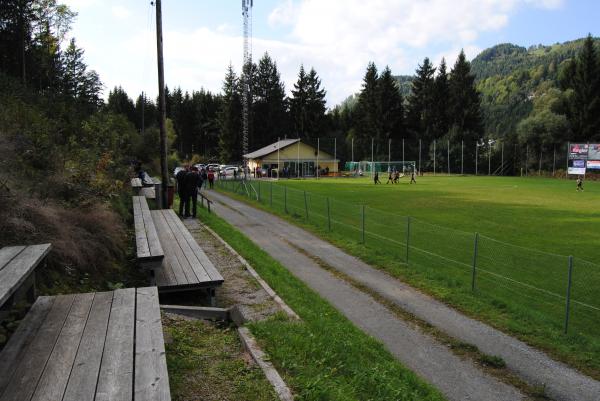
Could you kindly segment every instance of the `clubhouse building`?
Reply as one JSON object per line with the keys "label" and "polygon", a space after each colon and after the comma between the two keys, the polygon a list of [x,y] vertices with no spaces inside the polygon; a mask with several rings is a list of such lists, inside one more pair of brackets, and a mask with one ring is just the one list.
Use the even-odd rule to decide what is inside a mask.
{"label": "clubhouse building", "polygon": [[248,162],[248,166],[251,174],[256,174],[256,177],[277,177],[278,175],[282,177],[315,177],[318,172],[319,176],[328,175],[338,175],[339,160],[335,159],[332,155],[304,142],[300,139],[283,139],[243,156]]}

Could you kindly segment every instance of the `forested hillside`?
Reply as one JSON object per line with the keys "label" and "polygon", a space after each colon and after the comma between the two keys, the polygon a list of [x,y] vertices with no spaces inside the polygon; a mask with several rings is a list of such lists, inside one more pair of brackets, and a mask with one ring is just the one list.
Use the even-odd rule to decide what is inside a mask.
{"label": "forested hillside", "polygon": [[[545,96],[553,98],[552,103],[565,100],[561,98],[565,91],[564,81],[567,75],[573,72],[568,70],[570,62],[576,58],[583,46],[585,38],[552,45],[534,45],[527,48],[508,43],[500,44],[484,50],[471,61],[471,70],[476,78],[477,88],[482,96],[481,107],[486,136],[501,139],[517,138],[519,123],[532,114],[536,100]],[[410,93],[410,83],[415,77],[403,75],[395,77],[405,99]],[[565,126],[556,129],[564,129],[564,140],[577,138]],[[596,48],[600,50],[600,39],[594,39]],[[522,136],[527,136],[524,131],[525,127],[521,128]]]}

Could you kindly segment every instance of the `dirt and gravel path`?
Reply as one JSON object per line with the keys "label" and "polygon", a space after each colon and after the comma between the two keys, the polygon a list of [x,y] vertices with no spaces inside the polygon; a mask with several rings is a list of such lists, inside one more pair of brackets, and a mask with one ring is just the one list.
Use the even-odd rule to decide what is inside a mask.
{"label": "dirt and gravel path", "polygon": [[381,296],[385,299],[457,340],[477,346],[481,352],[502,357],[508,368],[532,386],[545,389],[546,395],[558,401],[599,401],[600,382],[586,376],[569,367],[550,358],[545,354],[487,325],[466,316],[359,260],[327,242],[284,220],[218,193],[212,191],[207,195],[215,201],[214,209],[217,214],[239,229],[292,272],[333,304],[357,325],[381,341],[404,363],[438,388],[451,399],[462,400],[472,399],[489,400],[519,399],[523,396],[515,389],[485,375],[470,362],[461,360],[433,339],[408,325],[371,297],[323,269],[315,259]]}

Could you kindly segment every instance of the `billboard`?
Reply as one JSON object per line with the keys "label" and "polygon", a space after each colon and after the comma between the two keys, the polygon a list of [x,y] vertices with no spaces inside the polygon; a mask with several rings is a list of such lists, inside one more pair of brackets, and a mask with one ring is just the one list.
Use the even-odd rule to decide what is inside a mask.
{"label": "billboard", "polygon": [[597,161],[600,160],[600,144],[589,144],[588,153],[588,160],[593,160]]}
{"label": "billboard", "polygon": [[588,160],[586,164],[587,170],[592,170],[595,172],[600,172],[600,160]]}
{"label": "billboard", "polygon": [[586,172],[586,160],[580,159],[571,159],[568,163],[568,174],[580,175],[584,175]]}
{"label": "billboard", "polygon": [[588,159],[589,144],[569,144],[569,159],[577,159],[584,160]]}

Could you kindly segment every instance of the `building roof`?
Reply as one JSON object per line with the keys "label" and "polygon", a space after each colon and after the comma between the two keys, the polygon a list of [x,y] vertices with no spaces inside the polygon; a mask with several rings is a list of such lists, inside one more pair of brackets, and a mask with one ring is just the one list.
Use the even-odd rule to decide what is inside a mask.
{"label": "building roof", "polygon": [[286,147],[296,143],[301,140],[297,138],[295,139],[284,139],[274,143],[266,146],[253,152],[246,154],[243,157],[247,159],[253,159],[260,158],[267,155],[282,149]]}

